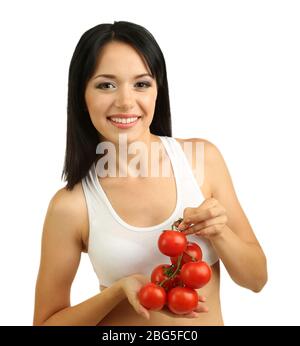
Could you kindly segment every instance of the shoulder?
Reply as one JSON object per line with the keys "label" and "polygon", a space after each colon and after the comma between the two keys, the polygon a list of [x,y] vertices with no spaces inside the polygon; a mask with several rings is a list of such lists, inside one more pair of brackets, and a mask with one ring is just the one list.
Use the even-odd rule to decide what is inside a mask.
{"label": "shoulder", "polygon": [[[66,227],[75,234],[72,234],[82,242],[83,234],[86,229],[88,220],[86,204],[84,194],[81,183],[81,181],[74,186],[73,190],[68,190],[64,187],[60,189],[54,194],[49,203],[47,213],[47,217],[57,224],[63,224],[64,226],[68,225],[70,227]],[[84,252],[84,244],[82,244],[82,249]]]}
{"label": "shoulder", "polygon": [[206,163],[211,165],[212,164],[218,160],[222,159],[222,155],[220,151],[216,145],[210,141],[206,139],[202,138],[184,138],[186,139],[179,138],[175,138],[184,149],[184,143],[192,143],[192,148],[196,148],[198,144],[198,146],[203,148],[203,152],[205,157],[205,161]]}
{"label": "shoulder", "polygon": [[[199,149],[202,146],[204,155],[205,161],[207,164],[211,164],[216,161],[214,160],[219,160],[223,157],[222,156],[220,151],[215,144],[208,140],[203,138],[188,138],[184,139],[180,138],[175,138],[184,149],[185,142],[186,143],[192,143],[192,148],[194,149],[195,148],[196,149],[198,144]],[[195,150],[192,151],[195,152]]]}
{"label": "shoulder", "polygon": [[76,214],[79,211],[83,201],[83,193],[81,185],[81,183],[77,183],[72,190],[68,190],[64,187],[58,190],[53,196],[50,201],[49,206],[50,209],[58,213],[72,214]]}
{"label": "shoulder", "polygon": [[218,150],[216,145],[210,141],[206,139],[202,138],[174,138],[183,146],[185,142],[186,143],[190,142],[191,143],[194,145],[199,144],[204,145],[206,151],[211,155],[217,153],[214,151]]}
{"label": "shoulder", "polygon": [[[204,182],[203,184],[206,190],[209,191],[207,195],[211,195],[215,188],[216,182],[221,173],[226,171],[226,165],[220,150],[215,144],[207,139],[201,138],[174,138],[177,140],[184,150],[185,143],[193,143],[189,145],[192,150],[192,166],[195,171],[197,157],[202,157],[204,164],[203,170]],[[200,154],[196,155],[196,151],[200,151]]]}

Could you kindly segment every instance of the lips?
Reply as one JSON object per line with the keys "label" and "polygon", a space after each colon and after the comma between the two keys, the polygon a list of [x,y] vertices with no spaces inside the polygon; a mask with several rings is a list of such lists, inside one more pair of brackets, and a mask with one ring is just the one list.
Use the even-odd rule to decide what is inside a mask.
{"label": "lips", "polygon": [[[124,123],[120,122],[116,122],[111,119],[108,116],[108,121],[114,126],[121,129],[125,129],[135,126],[139,121],[141,117],[142,116],[137,116],[139,117],[134,116],[134,117],[131,118],[137,118],[136,120],[128,123],[126,122]],[[123,119],[125,119],[124,116]],[[123,117],[118,117],[121,118]]]}
{"label": "lips", "polygon": [[110,118],[109,119],[113,117],[114,118],[125,118],[125,119],[129,118],[133,118],[137,117],[140,118],[141,116],[142,115],[132,114],[114,114],[109,116],[106,118]]}

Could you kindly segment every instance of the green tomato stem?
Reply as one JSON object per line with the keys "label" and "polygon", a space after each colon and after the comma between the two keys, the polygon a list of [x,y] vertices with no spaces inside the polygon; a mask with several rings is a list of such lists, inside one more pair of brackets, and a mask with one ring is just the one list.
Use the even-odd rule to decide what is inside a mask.
{"label": "green tomato stem", "polygon": [[183,220],[183,218],[180,218],[174,222],[171,227],[173,229],[171,230],[176,230],[180,232],[182,231],[178,230],[178,228],[174,225],[179,222],[180,224]]}
{"label": "green tomato stem", "polygon": [[[179,270],[181,263],[183,255],[183,252],[178,258],[176,268],[170,277],[167,278],[160,283],[159,286],[163,286],[164,283],[170,280],[174,277],[175,277]],[[172,230],[175,230],[181,232],[176,226],[175,224],[178,222],[181,223],[183,219],[184,218],[179,218],[179,219],[175,221],[172,225]]]}
{"label": "green tomato stem", "polygon": [[178,256],[178,258],[176,268],[170,277],[167,278],[160,283],[159,286],[163,286],[164,283],[170,280],[176,276],[179,271],[179,270],[181,263],[183,255],[183,252],[182,254]]}

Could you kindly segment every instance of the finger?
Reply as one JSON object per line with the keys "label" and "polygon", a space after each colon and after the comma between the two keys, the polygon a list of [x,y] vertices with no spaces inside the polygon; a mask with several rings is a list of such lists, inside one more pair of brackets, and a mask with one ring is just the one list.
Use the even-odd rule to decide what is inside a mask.
{"label": "finger", "polygon": [[145,318],[149,320],[150,319],[150,315],[148,310],[141,305],[140,305],[137,310],[137,313],[141,315]]}
{"label": "finger", "polygon": [[205,302],[206,301],[206,297],[201,295],[199,295],[198,300],[201,302]]}
{"label": "finger", "polygon": [[186,318],[195,318],[199,317],[199,314],[195,311],[197,310],[193,311],[190,313],[182,315]]}
{"label": "finger", "polygon": [[191,225],[193,225],[213,219],[220,216],[225,215],[226,212],[224,208],[216,207],[212,207],[214,208],[198,210],[198,212],[193,214],[189,214],[189,215],[185,217],[179,226],[178,225],[179,230],[183,230],[188,228]]}
{"label": "finger", "polygon": [[144,306],[140,304],[138,300],[136,300],[136,298],[129,295],[127,298],[129,302],[132,306],[135,311],[140,315],[147,319],[151,318],[150,317],[150,315],[148,311]]}
{"label": "finger", "polygon": [[227,222],[227,218],[225,215],[221,215],[209,220],[206,220],[202,222],[200,222],[188,228],[188,229],[183,231],[186,235],[195,233],[200,231],[211,226],[218,225],[226,224]]}
{"label": "finger", "polygon": [[198,303],[198,305],[196,309],[193,311],[200,313],[204,312],[208,312],[208,308],[204,305],[200,303]]}
{"label": "finger", "polygon": [[212,197],[210,198],[208,198],[204,200],[200,206],[211,207],[213,207],[219,204],[218,200]]}
{"label": "finger", "polygon": [[173,225],[177,227],[179,226],[179,225],[183,220],[183,218],[180,218],[174,222]]}
{"label": "finger", "polygon": [[226,225],[224,224],[215,224],[217,225],[210,226],[199,231],[195,233],[193,233],[197,236],[203,237],[207,237],[207,238],[215,236],[220,234]]}
{"label": "finger", "polygon": [[182,218],[177,221],[180,221],[178,225],[175,226],[179,228],[179,230],[182,230],[189,226],[190,222],[189,224],[186,220],[192,216],[197,214],[198,212],[198,208],[192,208],[188,207],[184,209],[183,218]]}

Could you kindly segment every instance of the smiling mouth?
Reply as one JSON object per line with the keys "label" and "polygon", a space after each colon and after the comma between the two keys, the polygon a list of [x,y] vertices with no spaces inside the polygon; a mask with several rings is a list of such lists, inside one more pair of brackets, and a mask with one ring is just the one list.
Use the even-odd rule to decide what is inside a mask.
{"label": "smiling mouth", "polygon": [[128,118],[122,117],[119,118],[115,117],[109,117],[107,118],[110,123],[114,126],[120,129],[126,129],[135,126],[139,121],[141,117],[142,116],[135,116],[137,117],[132,117]]}
{"label": "smiling mouth", "polygon": [[125,119],[130,118],[139,118],[142,116],[138,115],[133,115],[130,117],[127,116],[127,117],[122,116],[124,117],[120,116],[109,116],[107,117],[108,119],[115,118]]}

